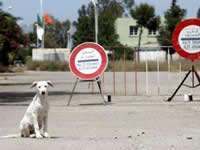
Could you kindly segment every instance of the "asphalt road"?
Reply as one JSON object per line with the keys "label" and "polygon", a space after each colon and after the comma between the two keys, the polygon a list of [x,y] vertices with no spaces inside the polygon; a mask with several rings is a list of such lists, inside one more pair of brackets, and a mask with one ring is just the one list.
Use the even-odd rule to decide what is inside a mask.
{"label": "asphalt road", "polygon": [[[194,150],[200,150],[200,105],[197,94],[195,102],[183,102],[183,96],[176,97],[171,103],[162,101],[168,96],[145,95],[139,96],[112,96],[112,103],[104,106],[99,95],[83,94],[88,91],[88,85],[82,84],[77,88],[77,92],[73,97],[70,108],[66,106],[74,80],[74,78],[67,73],[49,73],[27,72],[29,73],[16,76],[8,76],[5,80],[5,76],[1,76],[0,97],[0,136],[3,136],[18,133],[18,129],[19,123],[28,105],[31,101],[34,94],[34,90],[29,88],[30,84],[33,80],[41,80],[45,79],[52,80],[55,84],[55,88],[50,89],[50,93],[49,100],[50,104],[49,121],[49,132],[52,138],[48,139],[11,138],[4,139],[0,138],[0,149],[5,150],[44,150],[42,149],[55,150],[69,149],[72,150],[103,150],[107,149],[112,150]],[[3,84],[6,80],[9,85]],[[83,92],[81,95],[78,91]],[[107,87],[112,86],[107,84]]]}

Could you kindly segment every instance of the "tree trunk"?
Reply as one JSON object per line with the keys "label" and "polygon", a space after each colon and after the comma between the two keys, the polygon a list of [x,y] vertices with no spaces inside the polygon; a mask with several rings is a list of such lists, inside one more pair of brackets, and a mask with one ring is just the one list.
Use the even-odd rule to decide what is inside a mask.
{"label": "tree trunk", "polygon": [[141,44],[141,38],[143,31],[143,27],[141,25],[139,33],[138,46],[139,51],[140,50]]}
{"label": "tree trunk", "polygon": [[139,28],[139,32],[138,45],[137,57],[138,63],[140,60],[140,52],[141,42],[143,30],[143,27],[141,25]]}
{"label": "tree trunk", "polygon": [[0,53],[0,63],[2,63],[2,65],[7,66],[9,65],[9,59],[8,54],[10,49],[9,42],[5,42],[3,45],[2,49],[0,51],[1,55]]}

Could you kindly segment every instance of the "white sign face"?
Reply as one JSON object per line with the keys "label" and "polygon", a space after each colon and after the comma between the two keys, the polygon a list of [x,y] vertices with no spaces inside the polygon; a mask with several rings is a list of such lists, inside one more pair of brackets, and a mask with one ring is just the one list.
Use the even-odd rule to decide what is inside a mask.
{"label": "white sign face", "polygon": [[96,49],[90,48],[86,48],[82,50],[76,55],[75,61],[75,65],[78,71],[79,70],[81,73],[86,74],[91,74],[97,71],[100,67],[102,63],[102,59],[100,54]]}
{"label": "white sign face", "polygon": [[178,41],[180,45],[181,48],[187,52],[192,54],[200,52],[200,26],[194,25],[190,25],[184,28],[183,29],[180,33]]}

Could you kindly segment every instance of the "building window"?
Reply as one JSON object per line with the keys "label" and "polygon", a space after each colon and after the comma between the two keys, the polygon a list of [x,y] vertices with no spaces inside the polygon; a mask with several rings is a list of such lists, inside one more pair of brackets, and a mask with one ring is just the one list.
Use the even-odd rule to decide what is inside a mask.
{"label": "building window", "polygon": [[148,33],[148,35],[153,36],[157,35],[157,31],[155,30],[150,30],[149,28]]}
{"label": "building window", "polygon": [[134,36],[138,35],[138,27],[136,26],[129,26],[129,34],[130,36]]}

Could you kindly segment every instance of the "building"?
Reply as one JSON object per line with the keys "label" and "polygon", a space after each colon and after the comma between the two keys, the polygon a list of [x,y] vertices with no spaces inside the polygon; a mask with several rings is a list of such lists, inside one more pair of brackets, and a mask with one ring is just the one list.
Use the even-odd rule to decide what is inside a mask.
{"label": "building", "polygon": [[[123,18],[118,18],[116,21],[116,31],[119,36],[119,42],[124,45],[126,45],[130,47],[137,47],[138,45],[139,34],[139,30],[137,26],[136,20],[135,20],[132,18],[125,17]],[[159,44],[156,37],[158,35],[158,31],[151,31],[145,28],[143,30],[141,44],[142,47],[158,47],[159,45]]]}
{"label": "building", "polygon": [[[161,61],[165,61],[167,56],[167,53],[161,49],[161,48],[157,40],[157,37],[159,33],[160,32],[156,31],[148,30],[147,28],[143,28],[143,31],[141,39],[141,49],[136,55],[138,60],[143,61],[147,61],[145,60],[152,61],[158,60]],[[139,29],[137,26],[137,21],[132,18],[128,17],[124,17],[122,18],[118,18],[115,23],[116,28],[116,32],[119,36],[119,37],[118,41],[122,44],[133,48],[134,51],[134,48],[138,47],[139,33]],[[161,20],[161,24],[165,23],[164,22],[162,17]],[[174,59],[178,58],[177,56],[173,55]]]}

